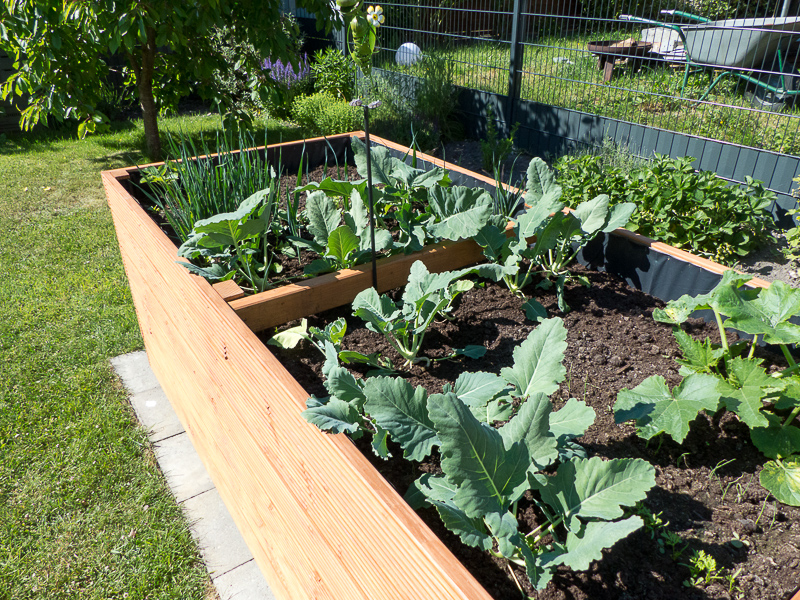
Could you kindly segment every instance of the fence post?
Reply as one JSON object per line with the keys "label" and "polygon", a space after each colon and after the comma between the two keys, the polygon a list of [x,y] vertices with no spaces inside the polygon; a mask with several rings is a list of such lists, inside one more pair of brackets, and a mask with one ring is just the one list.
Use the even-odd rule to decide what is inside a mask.
{"label": "fence post", "polygon": [[522,43],[522,38],[526,23],[528,0],[514,0],[513,9],[513,16],[510,46],[509,79],[505,110],[505,135],[509,134],[514,122],[515,112],[515,105],[520,96],[521,74],[524,52],[524,47]]}

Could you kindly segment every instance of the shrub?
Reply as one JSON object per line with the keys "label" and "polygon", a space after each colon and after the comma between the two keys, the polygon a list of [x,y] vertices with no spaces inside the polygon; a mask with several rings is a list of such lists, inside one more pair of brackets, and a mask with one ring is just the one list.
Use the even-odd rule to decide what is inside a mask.
{"label": "shrub", "polygon": [[314,86],[315,93],[326,92],[338,98],[350,101],[353,97],[356,73],[355,67],[352,61],[335,48],[327,48],[314,54],[314,61],[311,66],[315,81]]}
{"label": "shrub", "polygon": [[776,197],[759,182],[748,177],[745,186],[730,185],[709,171],[695,171],[692,165],[695,159],[691,157],[677,158],[656,155],[652,163],[636,166],[627,171],[610,165],[603,167],[600,157],[585,155],[576,157],[562,157],[555,164],[563,191],[562,202],[572,206],[601,194],[609,194],[612,204],[628,201],[636,203],[637,208],[627,228],[644,235],[728,265],[760,246],[774,227],[774,221],[768,209]]}
{"label": "shrub", "polygon": [[362,129],[362,123],[363,115],[359,109],[350,105],[347,101],[337,98],[329,93],[318,93],[308,96],[304,96],[296,99],[291,112],[293,120],[301,126],[307,135],[329,135]]}

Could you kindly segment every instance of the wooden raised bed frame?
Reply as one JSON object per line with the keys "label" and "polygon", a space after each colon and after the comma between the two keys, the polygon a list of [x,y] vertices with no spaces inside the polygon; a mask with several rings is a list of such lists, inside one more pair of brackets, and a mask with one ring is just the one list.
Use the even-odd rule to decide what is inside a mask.
{"label": "wooden raised bed frame", "polygon": [[[300,417],[308,394],[285,370],[253,332],[348,302],[371,283],[370,267],[344,271],[249,297],[241,297],[234,284],[211,285],[176,263],[176,247],[121,184],[136,169],[118,169],[101,173],[149,361],[276,597],[286,599],[374,600],[378,598],[419,600],[488,599],[488,594],[344,435],[326,435]],[[476,261],[481,256],[476,244],[463,242],[429,249],[424,256],[431,270],[453,269]],[[385,259],[379,269],[379,286],[386,290],[404,283],[413,258],[402,256]],[[626,232],[626,237],[716,273],[725,268],[677,249]],[[421,157],[454,171],[469,172],[431,157]],[[391,142],[377,140],[391,148],[406,150]],[[491,184],[490,179],[470,174]]]}

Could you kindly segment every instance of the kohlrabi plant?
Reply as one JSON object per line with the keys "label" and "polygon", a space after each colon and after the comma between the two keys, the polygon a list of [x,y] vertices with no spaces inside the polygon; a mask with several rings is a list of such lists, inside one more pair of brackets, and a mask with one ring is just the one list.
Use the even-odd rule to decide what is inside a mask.
{"label": "kohlrabi plant", "polygon": [[[674,325],[674,334],[683,354],[680,364],[683,381],[671,391],[662,376],[649,377],[633,390],[624,389],[619,393],[614,409],[617,422],[635,420],[638,434],[646,440],[664,432],[679,443],[685,439],[691,423],[702,409],[712,414],[721,406],[737,415],[740,420],[749,426],[753,444],[770,459],[760,474],[761,484],[780,501],[795,506],[800,505],[800,428],[796,419],[800,411],[800,373],[789,346],[800,343],[800,327],[788,320],[800,314],[800,291],[777,280],[766,289],[750,288],[743,285],[752,277],[727,270],[718,285],[708,293],[693,297],[686,295],[653,312],[655,320]],[[695,340],[679,327],[696,310],[711,310],[719,329],[721,344]],[[754,353],[758,342],[780,349],[789,367],[774,373],[768,373]],[[726,336],[730,330],[752,336],[751,340],[730,344]]]}
{"label": "kohlrabi plant", "polygon": [[[364,320],[368,329],[382,334],[408,365],[419,363],[430,364],[431,359],[419,355],[425,334],[437,315],[447,314],[456,296],[473,287],[463,279],[468,275],[473,274],[497,280],[498,270],[495,265],[480,265],[450,272],[430,273],[422,261],[416,261],[411,268],[407,284],[400,302],[396,303],[387,295],[380,296],[374,288],[368,288],[357,295],[352,305],[354,315]],[[487,350],[482,346],[468,346],[463,349],[455,350],[453,356],[461,354],[471,357],[481,357]]]}
{"label": "kohlrabi plant", "polygon": [[309,343],[327,357],[332,348],[339,360],[345,364],[365,364],[374,368],[369,374],[387,374],[395,371],[390,360],[375,353],[368,355],[354,351],[343,350],[342,343],[346,332],[347,326],[345,319],[340,317],[327,325],[324,329],[308,326],[307,319],[302,319],[300,324],[277,333],[266,343],[284,349],[295,349],[300,342],[305,341]]}
{"label": "kohlrabi plant", "polygon": [[[288,239],[298,247],[306,247],[322,256],[305,267],[304,274],[311,275],[352,267],[365,261],[372,255],[368,210],[356,185],[351,190],[347,210],[342,210],[334,199],[321,189],[307,194],[305,213],[308,221],[307,228],[314,240],[292,237]],[[393,245],[391,234],[387,229],[375,229],[375,252],[389,251]]]}
{"label": "kohlrabi plant", "polygon": [[546,288],[555,284],[560,311],[569,311],[564,296],[565,284],[575,278],[588,286],[588,280],[575,276],[567,267],[582,249],[598,234],[610,232],[625,225],[635,209],[633,203],[622,203],[609,208],[608,197],[603,195],[582,203],[573,211],[564,211],[560,199],[562,191],[549,168],[540,158],[534,158],[528,166],[524,201],[530,208],[515,217],[511,237],[497,222],[487,224],[475,239],[484,249],[484,255],[491,261],[502,265],[504,269],[503,280],[515,295],[524,296],[521,290],[533,280],[533,273],[538,272],[543,278],[538,286]]}
{"label": "kohlrabi plant", "polygon": [[[373,448],[379,456],[388,456],[388,438],[400,445],[407,460],[421,461],[439,447],[443,475],[424,474],[410,489],[406,499],[415,507],[431,506],[437,509],[445,524],[465,542],[524,567],[534,587],[543,589],[559,564],[584,571],[607,548],[643,525],[640,516],[625,516],[624,507],[636,505],[655,483],[654,468],[643,460],[586,458],[584,449],[573,441],[594,422],[594,410],[574,398],[554,413],[548,396],[557,390],[566,373],[563,363],[567,332],[559,318],[544,320],[513,353],[514,363],[497,374],[484,372],[464,373],[452,384],[433,394],[396,377],[376,377],[360,381],[330,358],[324,368],[329,399],[310,398],[303,416],[323,430],[373,436]],[[529,532],[520,531],[516,510],[528,491],[540,513],[539,525]],[[561,462],[549,475],[542,471]],[[491,425],[501,421],[506,423],[497,429]]]}
{"label": "kohlrabi plant", "polygon": [[180,262],[191,271],[211,281],[222,281],[234,278],[245,281],[252,291],[259,292],[271,287],[269,276],[274,267],[273,260],[274,249],[270,242],[269,237],[276,225],[278,181],[274,178],[270,188],[257,192],[244,200],[234,212],[223,213],[196,222],[188,238],[179,248],[178,255],[200,264]]}

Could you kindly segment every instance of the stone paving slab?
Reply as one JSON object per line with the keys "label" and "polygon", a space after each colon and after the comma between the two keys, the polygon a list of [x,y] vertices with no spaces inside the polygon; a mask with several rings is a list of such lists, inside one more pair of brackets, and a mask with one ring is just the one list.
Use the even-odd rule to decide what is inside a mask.
{"label": "stone paving slab", "polygon": [[111,364],[122,381],[139,420],[154,444],[157,460],[170,488],[190,521],[191,530],[221,600],[275,600],[275,598],[196,452],[151,369],[145,351],[140,351],[112,358]]}

